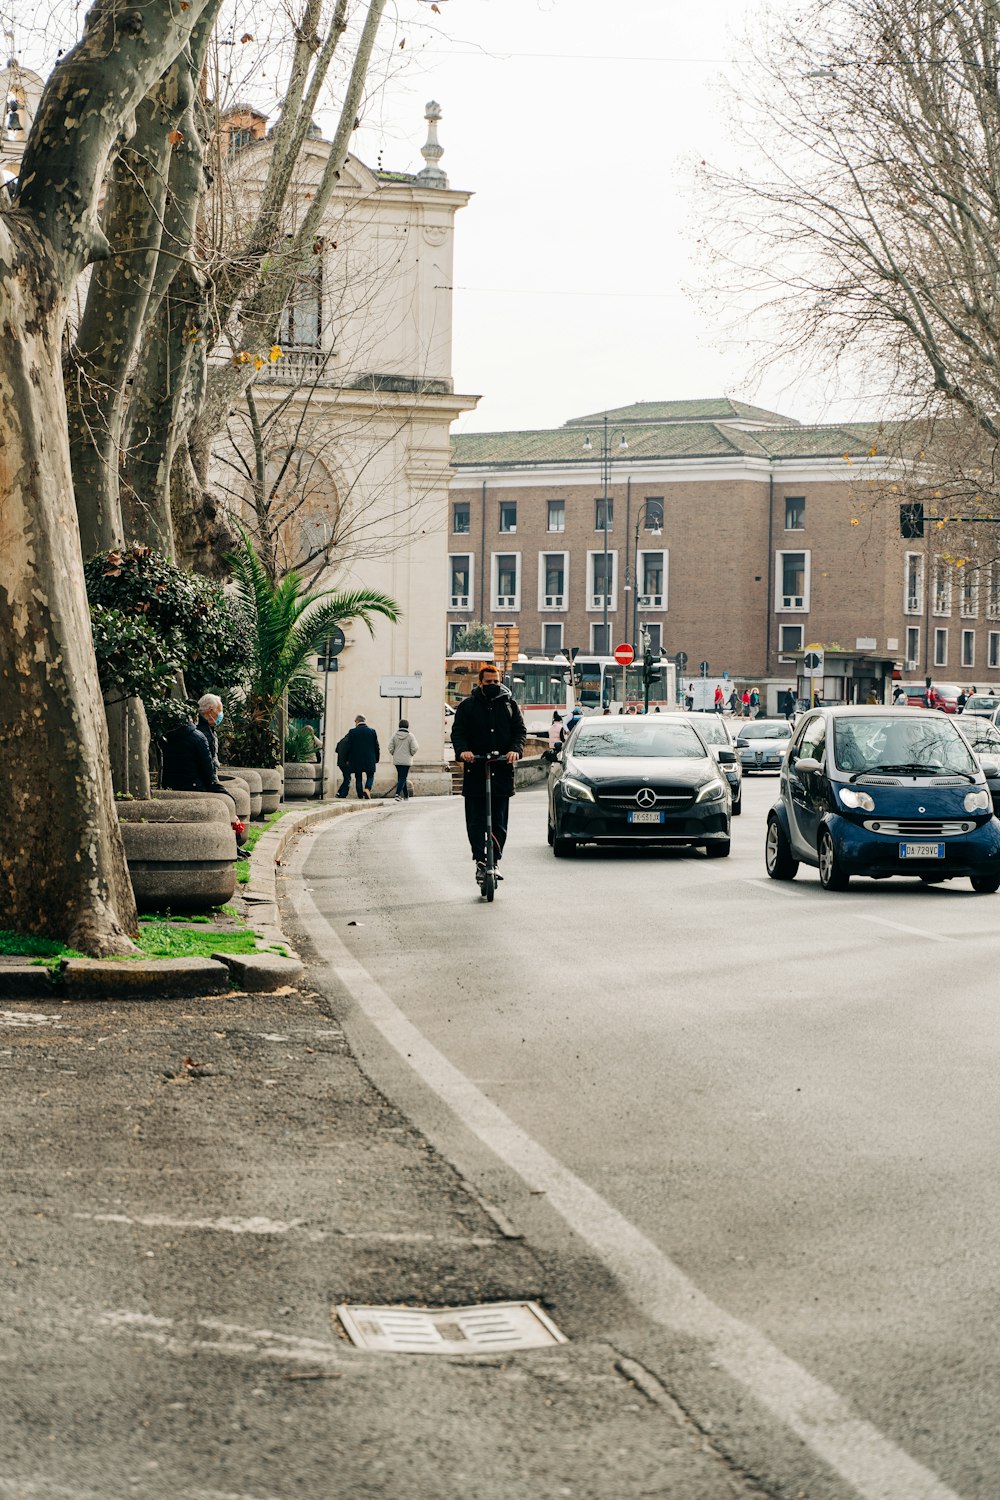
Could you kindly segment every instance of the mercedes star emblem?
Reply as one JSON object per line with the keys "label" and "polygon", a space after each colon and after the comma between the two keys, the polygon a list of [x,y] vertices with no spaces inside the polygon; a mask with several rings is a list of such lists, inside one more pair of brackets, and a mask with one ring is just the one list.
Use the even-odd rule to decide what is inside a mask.
{"label": "mercedes star emblem", "polygon": [[636,795],[636,801],[639,806],[647,808],[654,806],[656,801],[656,795],[654,789],[647,787],[642,787]]}

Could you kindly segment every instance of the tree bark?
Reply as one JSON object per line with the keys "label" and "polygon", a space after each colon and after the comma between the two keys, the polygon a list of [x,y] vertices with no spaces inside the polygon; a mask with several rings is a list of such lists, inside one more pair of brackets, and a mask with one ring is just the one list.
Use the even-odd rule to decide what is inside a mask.
{"label": "tree bark", "polygon": [[137,916],[118,825],[108,761],[108,738],[93,652],[72,486],[60,349],[66,307],[58,291],[60,276],[46,242],[27,224],[0,223],[0,298],[8,324],[21,329],[21,338],[0,340],[0,654],[0,720],[5,726],[5,752],[0,758],[0,805],[4,807],[5,833],[0,850],[0,924],[18,931],[48,934],[91,954],[130,952],[129,935],[137,933]]}

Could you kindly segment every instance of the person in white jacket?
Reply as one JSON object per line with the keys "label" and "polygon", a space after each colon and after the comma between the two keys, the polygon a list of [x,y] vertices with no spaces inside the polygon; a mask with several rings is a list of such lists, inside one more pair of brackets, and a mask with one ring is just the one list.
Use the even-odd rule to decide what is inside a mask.
{"label": "person in white jacket", "polygon": [[408,784],[409,771],[419,748],[418,743],[409,728],[408,720],[401,718],[398,728],[391,737],[388,748],[397,772],[397,783],[394,801],[407,800],[412,794]]}

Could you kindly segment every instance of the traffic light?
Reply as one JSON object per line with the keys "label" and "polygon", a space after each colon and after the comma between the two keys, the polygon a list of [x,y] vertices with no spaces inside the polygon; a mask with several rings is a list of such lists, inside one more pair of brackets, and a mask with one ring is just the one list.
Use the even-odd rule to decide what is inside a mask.
{"label": "traffic light", "polygon": [[911,540],[924,537],[925,520],[924,507],[921,502],[909,502],[900,504],[899,510],[900,522],[900,534],[902,538]]}
{"label": "traffic light", "polygon": [[643,665],[643,682],[646,687],[661,680],[662,674],[657,667],[657,660],[649,648],[644,652]]}

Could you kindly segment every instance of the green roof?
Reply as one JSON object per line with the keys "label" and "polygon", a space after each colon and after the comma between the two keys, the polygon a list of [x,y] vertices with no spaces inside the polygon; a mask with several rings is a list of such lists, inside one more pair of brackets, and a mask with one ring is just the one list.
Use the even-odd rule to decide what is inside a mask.
{"label": "green roof", "polygon": [[[670,422],[628,427],[627,450],[620,453],[616,442],[610,447],[614,467],[633,461],[753,457],[763,461],[873,456],[877,453],[899,453],[898,438],[902,424],[798,425],[747,430],[713,421]],[[584,450],[580,427],[568,424],[562,428],[508,432],[455,434],[451,440],[453,467],[577,467],[588,463],[598,467],[602,458],[600,443],[592,442],[591,451]]]}
{"label": "green roof", "polygon": [[605,415],[610,423],[669,423],[695,421],[749,421],[781,426],[798,425],[792,418],[725,397],[714,397],[702,399],[659,402],[642,402],[570,419],[565,425],[570,427],[603,424]]}

